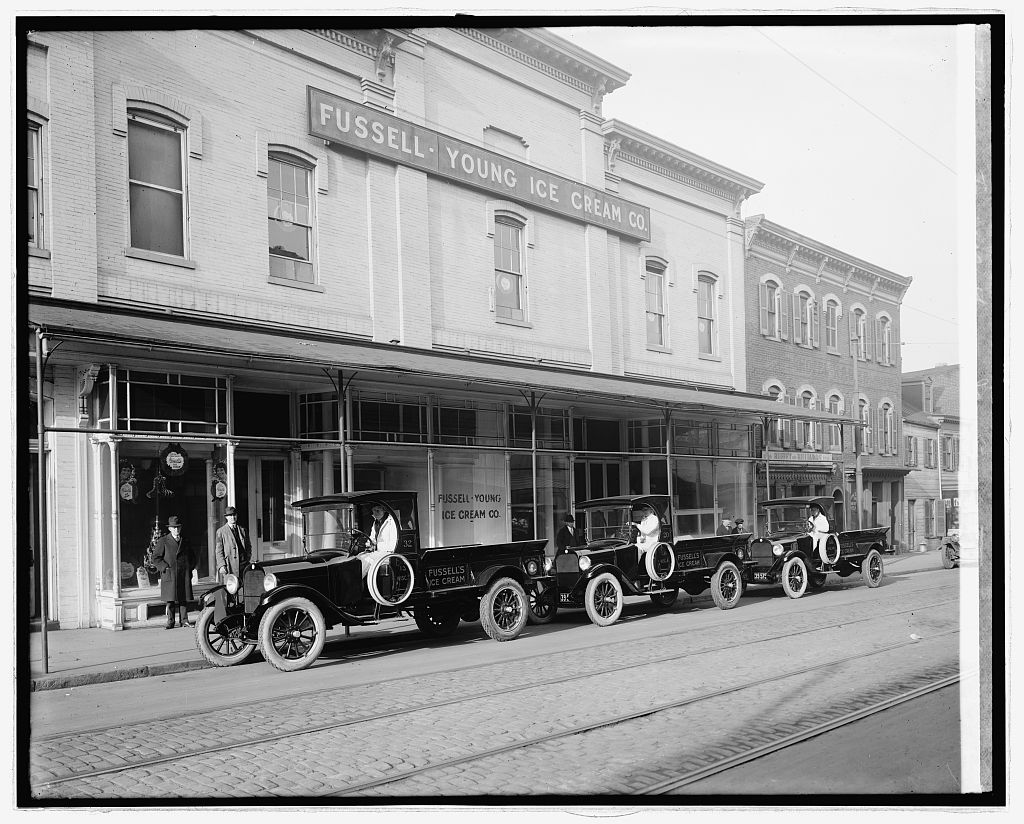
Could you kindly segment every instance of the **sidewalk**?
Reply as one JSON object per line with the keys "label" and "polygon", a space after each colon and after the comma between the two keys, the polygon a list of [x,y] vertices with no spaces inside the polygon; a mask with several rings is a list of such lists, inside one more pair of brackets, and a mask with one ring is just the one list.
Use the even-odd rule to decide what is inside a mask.
{"label": "sidewalk", "polygon": [[[72,688],[92,684],[146,677],[206,668],[210,666],[201,656],[195,644],[194,630],[178,627],[165,631],[163,615],[142,625],[119,631],[95,628],[50,631],[47,636],[48,654],[48,673],[43,674],[40,632],[30,633],[31,691]],[[937,550],[884,557],[886,569],[901,574],[942,569],[941,557]],[[413,631],[416,626],[410,618],[386,621],[383,625],[353,628],[353,637]],[[700,595],[690,601],[710,600],[710,595]],[[197,613],[193,611],[189,619],[195,621]]]}

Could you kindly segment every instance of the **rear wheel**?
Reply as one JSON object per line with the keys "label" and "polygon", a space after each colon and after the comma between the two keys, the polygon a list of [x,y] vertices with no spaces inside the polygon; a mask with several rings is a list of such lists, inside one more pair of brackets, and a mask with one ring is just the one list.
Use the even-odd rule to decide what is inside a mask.
{"label": "rear wheel", "polygon": [[861,573],[868,587],[875,588],[879,586],[884,575],[884,566],[881,554],[873,548],[864,559],[861,565]]}
{"label": "rear wheel", "polygon": [[784,563],[782,571],[781,580],[783,589],[788,597],[795,599],[800,598],[806,591],[808,584],[808,572],[806,564],[802,558],[795,556]]}
{"label": "rear wheel", "polygon": [[280,670],[288,672],[305,669],[313,663],[322,651],[325,642],[326,626],[322,613],[312,602],[304,598],[295,597],[285,599],[275,604],[266,612],[259,626],[259,650],[268,663]]}
{"label": "rear wheel", "polygon": [[529,610],[527,595],[523,587],[514,579],[505,577],[500,579],[491,586],[481,599],[480,610],[481,625],[488,636],[497,641],[512,640],[518,636],[527,623]]}
{"label": "rear wheel", "polygon": [[196,621],[196,645],[204,659],[216,667],[226,667],[245,662],[256,650],[256,643],[244,640],[244,614],[227,615],[219,624],[214,621],[214,606],[203,608]]}
{"label": "rear wheel", "polygon": [[446,637],[452,634],[458,626],[461,617],[457,611],[440,609],[428,604],[421,604],[414,607],[414,619],[421,632],[431,637]]}
{"label": "rear wheel", "polygon": [[533,585],[528,589],[529,612],[528,619],[530,623],[540,625],[550,623],[557,613],[557,589],[554,585],[545,586],[538,583]]}
{"label": "rear wheel", "polygon": [[652,594],[649,596],[654,607],[660,611],[669,609],[677,601],[679,589],[672,589],[665,592]]}
{"label": "rear wheel", "polygon": [[621,585],[613,574],[606,572],[598,575],[587,584],[585,595],[585,607],[589,618],[596,626],[607,626],[616,622],[621,613],[623,605],[623,597]]}
{"label": "rear wheel", "polygon": [[713,600],[717,607],[723,610],[731,609],[737,605],[743,593],[743,584],[741,572],[734,562],[725,561],[717,569],[711,580],[711,592]]}

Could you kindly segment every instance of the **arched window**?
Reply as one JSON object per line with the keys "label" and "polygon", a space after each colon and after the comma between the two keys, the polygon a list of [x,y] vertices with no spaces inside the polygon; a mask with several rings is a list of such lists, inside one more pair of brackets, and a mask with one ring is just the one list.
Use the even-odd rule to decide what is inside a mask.
{"label": "arched window", "polygon": [[855,355],[859,360],[866,360],[867,334],[867,327],[866,316],[864,310],[858,307],[853,309],[851,316],[851,326],[850,330],[851,342],[851,354]]}
{"label": "arched window", "polygon": [[[835,452],[842,451],[841,442],[841,424],[829,424],[829,441],[828,446],[829,450]],[[827,403],[827,411],[833,414],[842,415],[842,398],[836,393],[832,393],[828,396]]]}
{"label": "arched window", "polygon": [[896,454],[895,443],[895,422],[893,406],[887,402],[883,402],[880,408],[880,417],[881,431],[879,435],[879,450],[880,454],[891,455]]}
{"label": "arched window", "polygon": [[812,295],[807,290],[800,290],[794,295],[793,318],[793,342],[809,348],[819,346],[818,315],[817,306]]}
{"label": "arched window", "polygon": [[313,262],[313,169],[309,164],[289,155],[275,152],[269,155],[267,173],[269,258],[270,262],[270,276],[300,283],[315,283],[315,276]]}
{"label": "arched window", "polygon": [[861,447],[859,451],[862,453],[873,451],[872,444],[871,412],[869,402],[863,398],[858,401],[858,415],[860,420],[864,425],[861,429],[861,434],[860,441]]}
{"label": "arched window", "polygon": [[495,311],[497,318],[521,321],[525,320],[524,277],[524,224],[506,215],[496,215],[494,226]]}
{"label": "arched window", "polygon": [[769,279],[760,284],[760,305],[761,333],[766,336],[778,339],[781,331],[780,316],[780,310],[782,293],[781,286],[776,282]]}
{"label": "arched window", "polygon": [[891,343],[892,335],[892,323],[888,316],[884,315],[880,315],[876,320],[875,341],[876,353],[875,355],[877,363],[885,365],[891,365],[894,363]]}
{"label": "arched window", "polygon": [[839,312],[839,304],[834,300],[828,299],[825,305],[825,318],[826,346],[828,351],[833,352],[839,352],[839,336],[838,332]]}
{"label": "arched window", "polygon": [[44,248],[43,219],[43,197],[42,182],[44,177],[42,167],[42,129],[40,123],[29,120],[27,127],[27,183],[28,205],[28,245],[38,248]]}

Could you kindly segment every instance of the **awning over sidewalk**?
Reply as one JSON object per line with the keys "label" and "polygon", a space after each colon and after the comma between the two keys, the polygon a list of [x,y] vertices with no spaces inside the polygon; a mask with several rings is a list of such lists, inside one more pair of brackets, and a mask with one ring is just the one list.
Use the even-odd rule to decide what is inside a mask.
{"label": "awning over sidewalk", "polygon": [[116,308],[32,302],[28,311],[30,326],[42,328],[50,337],[81,344],[74,349],[99,355],[128,347],[166,353],[189,353],[227,363],[287,365],[290,370],[317,375],[323,369],[359,370],[394,376],[419,375],[442,381],[470,382],[522,391],[535,391],[562,397],[579,396],[640,406],[719,414],[739,414],[850,423],[849,419],[823,411],[791,407],[757,395],[709,387],[590,372],[537,362],[527,363],[471,354],[431,351],[289,330],[273,331],[227,320],[188,317],[171,313],[147,314]]}

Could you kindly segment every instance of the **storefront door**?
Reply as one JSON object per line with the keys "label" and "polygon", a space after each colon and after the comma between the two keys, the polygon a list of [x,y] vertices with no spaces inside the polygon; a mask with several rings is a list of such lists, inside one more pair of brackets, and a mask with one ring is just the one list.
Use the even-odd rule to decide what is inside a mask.
{"label": "storefront door", "polygon": [[286,459],[277,457],[251,456],[237,458],[235,464],[235,505],[238,510],[240,523],[250,531],[254,560],[264,561],[286,556],[288,552],[285,529],[285,495]]}

